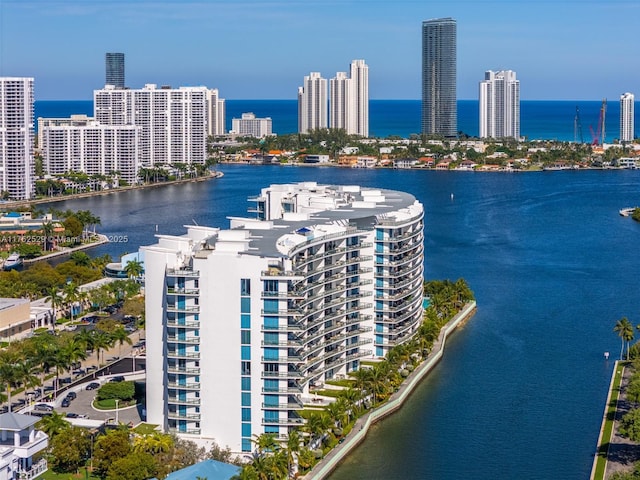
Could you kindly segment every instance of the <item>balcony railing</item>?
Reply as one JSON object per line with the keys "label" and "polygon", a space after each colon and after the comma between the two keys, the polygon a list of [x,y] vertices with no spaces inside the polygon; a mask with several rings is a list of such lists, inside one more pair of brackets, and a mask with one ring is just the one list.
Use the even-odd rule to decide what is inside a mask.
{"label": "balcony railing", "polygon": [[42,458],[37,462],[32,464],[29,470],[18,469],[17,472],[19,480],[30,480],[35,478],[42,474],[48,470],[48,464],[46,458]]}
{"label": "balcony railing", "polygon": [[199,289],[195,288],[177,288],[167,287],[166,295],[176,295],[178,296],[183,295],[198,295],[199,293]]}
{"label": "balcony railing", "polygon": [[179,434],[183,434],[200,435],[201,431],[201,429],[197,428],[191,429],[187,429],[169,428],[169,433]]}
{"label": "balcony railing", "polygon": [[173,327],[192,328],[197,328],[201,326],[200,321],[188,320],[168,319],[167,322],[167,326]]}
{"label": "balcony railing", "polygon": [[199,359],[200,357],[200,352],[181,352],[174,350],[169,350],[167,353],[167,357],[170,358],[175,358],[179,359],[183,358],[190,359]]}
{"label": "balcony railing", "polygon": [[181,399],[179,397],[171,396],[169,397],[168,398],[168,403],[177,404],[196,405],[196,406],[200,405],[200,400],[199,398],[195,398]]}
{"label": "balcony railing", "polygon": [[197,413],[188,413],[172,412],[168,412],[168,418],[173,419],[185,420],[194,421],[200,421],[201,417],[201,415]]}
{"label": "balcony railing", "polygon": [[262,421],[263,424],[268,424],[291,425],[303,425],[306,421],[302,418],[295,418],[279,419],[281,418],[275,419],[269,419],[263,418]]}
{"label": "balcony railing", "polygon": [[200,373],[200,368],[198,367],[186,367],[172,366],[167,367],[168,373],[180,374],[184,374],[199,375]]}
{"label": "balcony railing", "polygon": [[190,390],[199,390],[200,388],[200,383],[186,383],[182,384],[175,382],[168,382],[168,387],[173,389]]}
{"label": "balcony railing", "polygon": [[191,269],[184,268],[182,269],[178,269],[168,268],[166,271],[167,276],[184,277],[199,277],[199,271],[195,271]]}
{"label": "balcony railing", "polygon": [[166,341],[172,343],[176,343],[195,344],[199,344],[200,342],[200,337],[195,337],[181,338],[174,336],[167,336]]}

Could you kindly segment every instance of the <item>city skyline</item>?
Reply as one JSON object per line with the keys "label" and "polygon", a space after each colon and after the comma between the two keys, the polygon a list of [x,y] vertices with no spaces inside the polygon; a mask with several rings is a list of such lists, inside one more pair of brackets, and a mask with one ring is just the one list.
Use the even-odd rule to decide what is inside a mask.
{"label": "city skyline", "polygon": [[[338,72],[349,58],[366,58],[371,70],[370,99],[420,99],[420,24],[426,19],[442,17],[454,17],[458,25],[458,99],[477,99],[477,77],[488,69],[513,68],[528,87],[522,92],[523,100],[583,99],[616,98],[623,92],[637,90],[635,83],[640,76],[640,66],[628,61],[621,45],[634,44],[634,19],[640,11],[638,3],[628,0],[542,3],[520,2],[516,8],[505,0],[436,2],[425,8],[421,3],[409,0],[391,4],[353,0],[322,2],[283,0],[276,2],[187,1],[118,1],[105,4],[87,0],[73,1],[3,0],[0,16],[0,76],[27,76],[36,78],[36,99],[89,99],[93,90],[104,86],[104,53],[115,51],[127,54],[127,86],[140,89],[146,83],[177,85],[214,85],[229,99],[292,99],[300,77],[309,71]],[[323,26],[323,42],[296,42],[319,24]],[[219,48],[226,41],[233,48]]]}

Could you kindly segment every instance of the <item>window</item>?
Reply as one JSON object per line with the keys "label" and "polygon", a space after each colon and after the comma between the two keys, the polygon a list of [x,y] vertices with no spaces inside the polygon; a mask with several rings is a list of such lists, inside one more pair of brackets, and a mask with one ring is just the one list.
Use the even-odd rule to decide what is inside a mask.
{"label": "window", "polygon": [[279,364],[275,363],[265,363],[264,366],[264,372],[278,372],[279,370]]}
{"label": "window", "polygon": [[242,394],[241,392],[241,406],[248,407],[252,406],[251,405],[251,395],[252,394],[243,392]]}
{"label": "window", "polygon": [[249,408],[242,408],[242,421],[245,422],[250,422],[251,420],[251,409]]}
{"label": "window", "polygon": [[251,334],[250,330],[241,330],[241,344],[244,345],[249,345],[251,342]]}
{"label": "window", "polygon": [[241,345],[241,360],[250,360],[251,358],[251,351],[250,346],[243,345],[242,347]]}
{"label": "window", "polygon": [[249,377],[242,377],[241,380],[241,390],[246,391],[250,391],[251,389],[251,378]]}
{"label": "window", "polygon": [[274,293],[278,292],[278,281],[276,280],[265,280],[264,283],[264,292],[269,293]]}
{"label": "window", "polygon": [[265,316],[264,319],[264,325],[266,329],[277,329],[279,325],[279,321],[278,317],[270,316]]}
{"label": "window", "polygon": [[279,387],[279,380],[269,379],[265,379],[264,382],[264,390],[267,391],[278,391]]}
{"label": "window", "polygon": [[241,314],[241,328],[246,329],[252,328],[251,327],[251,316],[248,314]]}
{"label": "window", "polygon": [[249,423],[242,423],[242,436],[245,437],[250,437],[251,435],[251,424]]}
{"label": "window", "polygon": [[278,406],[279,400],[279,399],[278,395],[265,395],[264,398],[264,402],[265,406],[271,407]]}
{"label": "window", "polygon": [[279,419],[279,412],[276,410],[265,410],[264,413],[266,422],[277,422]]}
{"label": "window", "polygon": [[241,364],[241,374],[244,375],[251,375],[251,362],[249,361],[242,361]]}
{"label": "window", "polygon": [[241,297],[241,313],[243,314],[247,314],[251,313],[251,299],[248,297]]}
{"label": "window", "polygon": [[241,295],[244,296],[249,296],[250,294],[250,279],[241,279]]}
{"label": "window", "polygon": [[264,358],[267,360],[278,360],[279,356],[279,350],[276,348],[264,348]]}
{"label": "window", "polygon": [[279,334],[275,332],[265,332],[264,335],[264,344],[267,345],[277,345],[279,342]]}
{"label": "window", "polygon": [[242,441],[242,451],[245,452],[251,452],[252,447],[251,440],[252,439],[247,438],[243,438]]}
{"label": "window", "polygon": [[270,299],[265,299],[264,302],[264,309],[265,313],[278,313],[278,310],[279,304],[278,300]]}
{"label": "window", "polygon": [[279,427],[277,426],[268,425],[266,426],[265,427],[265,433],[271,433],[279,435]]}

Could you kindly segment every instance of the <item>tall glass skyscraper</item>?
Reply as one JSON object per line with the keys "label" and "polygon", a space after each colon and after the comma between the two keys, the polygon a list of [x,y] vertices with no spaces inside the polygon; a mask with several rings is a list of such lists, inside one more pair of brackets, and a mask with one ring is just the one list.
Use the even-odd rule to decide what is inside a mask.
{"label": "tall glass skyscraper", "polygon": [[442,135],[446,137],[455,137],[457,132],[456,63],[456,21],[451,18],[441,18],[424,21],[422,25],[422,107],[421,130],[423,134],[431,134]]}
{"label": "tall glass skyscraper", "polygon": [[634,125],[634,94],[626,92],[620,98],[620,141],[625,142],[632,142],[635,136]]}
{"label": "tall glass skyscraper", "polygon": [[117,88],[124,88],[125,84],[125,64],[124,53],[106,53],[105,59],[106,75],[105,85],[112,85]]}

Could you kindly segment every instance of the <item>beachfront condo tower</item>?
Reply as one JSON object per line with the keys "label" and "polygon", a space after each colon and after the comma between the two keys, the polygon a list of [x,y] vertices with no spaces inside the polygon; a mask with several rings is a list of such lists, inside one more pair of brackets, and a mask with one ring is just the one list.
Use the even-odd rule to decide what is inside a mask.
{"label": "beachfront condo tower", "polygon": [[328,127],[327,96],[328,85],[326,79],[322,77],[319,72],[311,72],[309,76],[304,76],[303,86],[298,88],[298,133],[306,133],[318,129],[324,129]]}
{"label": "beachfront condo tower", "polygon": [[422,22],[422,100],[421,133],[428,135],[440,135],[446,137],[455,137],[457,133],[456,62],[456,21],[451,18],[440,18]]}
{"label": "beachfront condo tower", "polygon": [[105,58],[105,85],[111,85],[117,88],[125,88],[125,57],[124,53],[106,53]]}
{"label": "beachfront condo tower", "polygon": [[151,168],[155,166],[179,163],[188,164],[204,164],[207,158],[206,146],[207,138],[207,97],[209,90],[205,86],[172,88],[168,86],[158,87],[154,84],[148,84],[140,89],[119,89],[107,84],[104,89],[94,91],[94,117],[100,124],[112,126],[133,125],[140,127],[139,134],[138,162],[141,167]]}
{"label": "beachfront condo tower", "polygon": [[360,368],[362,360],[383,357],[392,347],[410,341],[421,323],[423,314],[423,205],[405,192],[355,186],[322,185],[310,182],[269,186],[250,200],[253,205],[248,218],[231,217],[229,230],[195,225],[186,227],[185,235],[157,235],[157,244],[141,247],[145,264],[147,371],[147,422],[197,441],[213,440],[237,453],[251,453],[255,436],[267,432],[284,441],[292,429],[301,427],[305,421],[297,412],[314,399],[313,390]]}
{"label": "beachfront condo tower", "polygon": [[631,93],[623,93],[620,98],[620,142],[630,142],[634,140],[634,95]]}
{"label": "beachfront condo tower", "polygon": [[335,129],[344,129],[347,134],[368,137],[369,133],[369,107],[368,84],[368,67],[364,60],[352,60],[349,77],[346,72],[338,72],[334,78],[330,80],[330,104],[329,127]]}
{"label": "beachfront condo tower", "polygon": [[34,79],[19,77],[0,77],[0,189],[4,197],[17,200],[25,200],[30,199],[34,196],[35,174],[34,145]]}
{"label": "beachfront condo tower", "polygon": [[220,136],[225,134],[226,128],[225,124],[226,122],[226,115],[225,100],[220,98],[218,89],[209,89],[207,92],[207,134],[210,136]]}
{"label": "beachfront condo tower", "polygon": [[520,135],[520,85],[515,72],[510,70],[494,72],[489,70],[485,72],[485,79],[479,84],[479,138],[513,138],[519,141]]}

